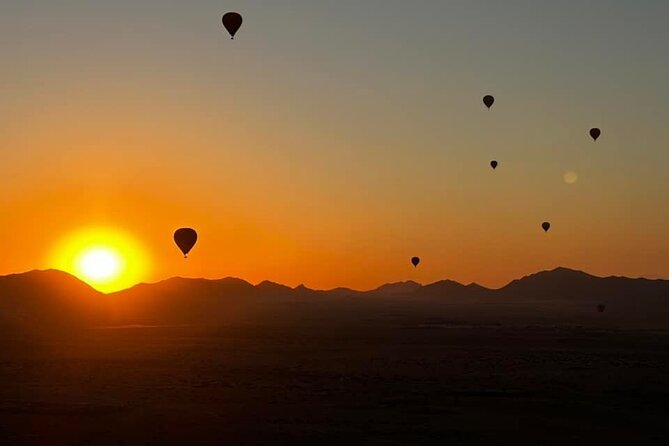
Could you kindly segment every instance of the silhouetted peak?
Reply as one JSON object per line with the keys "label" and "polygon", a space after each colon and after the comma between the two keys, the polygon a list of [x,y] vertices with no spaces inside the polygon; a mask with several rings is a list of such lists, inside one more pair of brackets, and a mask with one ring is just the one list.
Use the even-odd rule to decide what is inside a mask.
{"label": "silhouetted peak", "polygon": [[221,284],[232,285],[243,287],[251,288],[254,286],[253,285],[245,280],[239,278],[233,277],[228,277],[220,279],[215,280],[213,281]]}
{"label": "silhouetted peak", "polygon": [[601,277],[591,275],[582,271],[561,267],[552,270],[539,272],[511,282],[500,290],[507,298],[520,299],[545,298],[556,299],[586,299],[635,298],[641,295],[648,297],[655,297],[667,294],[667,283],[660,282],[653,283],[644,279]]}
{"label": "silhouetted peak", "polygon": [[128,289],[114,293],[115,296],[121,296],[125,297],[130,296],[134,299],[155,295],[169,295],[174,296],[178,295],[191,296],[236,296],[245,295],[254,290],[253,285],[246,281],[238,278],[230,277],[219,279],[173,277],[160,282],[140,284]]}
{"label": "silhouetted peak", "polygon": [[447,289],[459,289],[466,288],[466,286],[458,282],[449,279],[445,279],[426,285],[425,288],[438,289],[436,288]]}
{"label": "silhouetted peak", "polygon": [[267,280],[265,280],[254,286],[257,290],[269,292],[270,291],[280,291],[284,292],[293,290],[288,286]]}
{"label": "silhouetted peak", "polygon": [[344,295],[357,294],[361,293],[360,291],[354,290],[350,288],[344,287],[339,287],[335,288],[323,291],[323,293],[332,294]]}
{"label": "silhouetted peak", "polygon": [[[241,287],[252,288],[252,284],[242,279],[233,277],[227,277],[219,279],[193,278],[179,277],[173,277],[157,283],[158,284],[181,285],[202,285],[200,284],[217,285],[237,286]],[[146,285],[153,285],[151,284],[143,284]]]}
{"label": "silhouetted peak", "polygon": [[584,272],[580,270],[573,269],[565,267],[557,267],[552,270],[546,271],[546,273],[563,275],[572,276],[577,276],[596,277],[592,275]]}
{"label": "silhouetted peak", "polygon": [[97,291],[89,285],[71,274],[66,272],[54,269],[49,269],[45,270],[33,270],[22,273],[17,273],[4,276],[0,276],[0,281],[6,284],[11,284],[17,286],[46,286],[62,288],[65,287],[72,289],[73,288],[92,293],[101,293]]}
{"label": "silhouetted peak", "polygon": [[188,278],[177,276],[156,282],[150,283],[141,283],[124,290],[118,291],[111,294],[123,294],[127,292],[141,292],[147,290],[180,290],[201,285],[205,285],[211,282],[210,280],[198,278]]}
{"label": "silhouetted peak", "polygon": [[5,279],[62,279],[67,278],[68,280],[72,280],[81,281],[77,278],[71,274],[60,270],[53,269],[39,270],[35,269],[26,272],[9,274],[4,276],[0,276],[0,278]]}
{"label": "silhouetted peak", "polygon": [[264,280],[262,281],[255,286],[258,287],[271,287],[278,286],[283,287],[284,285],[268,280]]}
{"label": "silhouetted peak", "polygon": [[597,279],[598,277],[585,273],[585,272],[564,267],[558,267],[551,270],[546,270],[525,276],[512,282],[531,281],[555,281],[576,280],[589,279],[587,278]]}
{"label": "silhouetted peak", "polygon": [[97,291],[84,282],[68,273],[56,270],[36,270],[23,273],[0,276],[0,302],[4,311],[0,315],[0,324],[5,323],[22,325],[29,330],[55,326],[76,326],[91,325],[102,322],[105,318],[105,306],[108,300],[103,298],[103,294]]}
{"label": "silhouetted peak", "polygon": [[414,281],[404,281],[398,282],[390,283],[382,285],[375,289],[371,291],[372,293],[387,294],[407,294],[412,293],[416,291],[422,287],[422,285]]}
{"label": "silhouetted peak", "polygon": [[67,272],[55,269],[48,269],[42,270],[37,269],[19,273],[14,273],[2,276],[4,278],[30,277],[57,277],[68,276],[74,278],[74,276]]}
{"label": "silhouetted peak", "polygon": [[464,297],[462,298],[470,297],[479,291],[455,281],[449,280],[442,280],[423,286],[418,292],[419,296],[446,298],[455,298]]}

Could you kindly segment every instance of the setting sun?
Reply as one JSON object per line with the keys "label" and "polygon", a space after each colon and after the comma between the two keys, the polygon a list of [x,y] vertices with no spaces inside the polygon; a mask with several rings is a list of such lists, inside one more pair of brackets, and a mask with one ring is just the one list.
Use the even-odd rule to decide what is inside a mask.
{"label": "setting sun", "polygon": [[110,248],[102,247],[97,247],[86,251],[81,254],[77,261],[77,270],[80,276],[90,281],[108,281],[117,277],[122,267],[121,260],[116,252]]}
{"label": "setting sun", "polygon": [[93,287],[104,292],[113,292],[129,287],[143,280],[147,271],[148,265],[146,254],[140,245],[129,235],[119,230],[107,228],[91,228],[76,232],[64,238],[53,251],[51,262],[53,267],[70,273],[83,280]]}

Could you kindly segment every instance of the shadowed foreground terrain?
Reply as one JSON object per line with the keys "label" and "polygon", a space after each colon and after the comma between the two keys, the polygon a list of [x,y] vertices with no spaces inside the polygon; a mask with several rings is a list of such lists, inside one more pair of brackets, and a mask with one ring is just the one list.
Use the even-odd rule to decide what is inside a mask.
{"label": "shadowed foreground terrain", "polygon": [[15,328],[2,330],[0,359],[0,434],[4,444],[65,445],[82,444],[269,444],[273,445],[350,444],[391,445],[438,444],[665,444],[669,438],[669,374],[669,333],[659,320],[654,327],[644,315],[632,317],[612,309],[597,314],[590,302],[475,301],[410,299],[404,294],[369,299],[356,296],[280,299],[252,298],[230,305],[218,324],[151,324],[135,319],[135,325],[111,325],[19,335]]}

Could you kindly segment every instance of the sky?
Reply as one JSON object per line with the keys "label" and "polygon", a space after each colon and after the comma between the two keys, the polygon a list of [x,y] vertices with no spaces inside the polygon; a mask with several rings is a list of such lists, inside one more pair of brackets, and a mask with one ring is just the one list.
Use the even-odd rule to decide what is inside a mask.
{"label": "sky", "polygon": [[[233,275],[255,283],[266,279],[294,286],[371,288],[385,282],[409,279],[427,283],[446,278],[496,287],[525,274],[562,265],[598,274],[669,278],[669,186],[666,170],[669,159],[669,58],[667,54],[669,3],[663,0],[452,0],[338,0],[192,1],[156,0],[3,0],[0,8],[0,233],[4,240],[0,274],[55,267],[53,251],[74,232],[101,227],[128,233],[147,260],[139,281],[155,281],[174,276],[218,278]],[[172,241],[172,232],[183,225],[197,229],[200,238],[189,259],[185,261]],[[241,12],[245,23],[232,42],[220,23],[226,11]],[[497,101],[490,111],[480,102],[484,94],[493,94]],[[603,129],[596,143],[587,135],[591,126]],[[418,269],[409,265],[411,255],[422,257]],[[552,222],[548,234],[540,228],[543,221]],[[488,163],[494,158],[500,165],[493,173]]]}

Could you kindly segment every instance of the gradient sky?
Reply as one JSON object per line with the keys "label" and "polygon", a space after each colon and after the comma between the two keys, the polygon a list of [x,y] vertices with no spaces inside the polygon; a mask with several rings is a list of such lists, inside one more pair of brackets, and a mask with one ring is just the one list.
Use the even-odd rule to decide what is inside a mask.
{"label": "gradient sky", "polygon": [[[669,278],[669,154],[669,55],[669,3],[665,0],[460,0],[288,0],[200,1],[146,0],[3,0],[0,8],[0,229],[3,239],[2,274],[49,267],[49,252],[66,233],[92,226],[109,226],[134,234],[152,260],[147,282],[175,275],[205,277],[239,276],[253,282],[265,279],[320,288],[343,286],[370,288],[383,282],[410,279],[427,282],[445,278],[497,287],[526,273],[562,265],[604,274]],[[196,227],[201,240],[185,262],[170,239],[179,226]],[[245,23],[233,42],[220,25],[221,15],[231,9],[243,14]],[[602,127],[603,136],[594,144],[586,133],[591,126]],[[486,92],[498,99],[490,112],[480,102]],[[579,181],[570,185],[562,179],[566,171],[577,171]],[[413,254],[424,261],[416,271],[408,263]],[[546,235],[539,226],[546,219],[554,228]],[[487,164],[496,158],[501,166],[493,173]]]}

